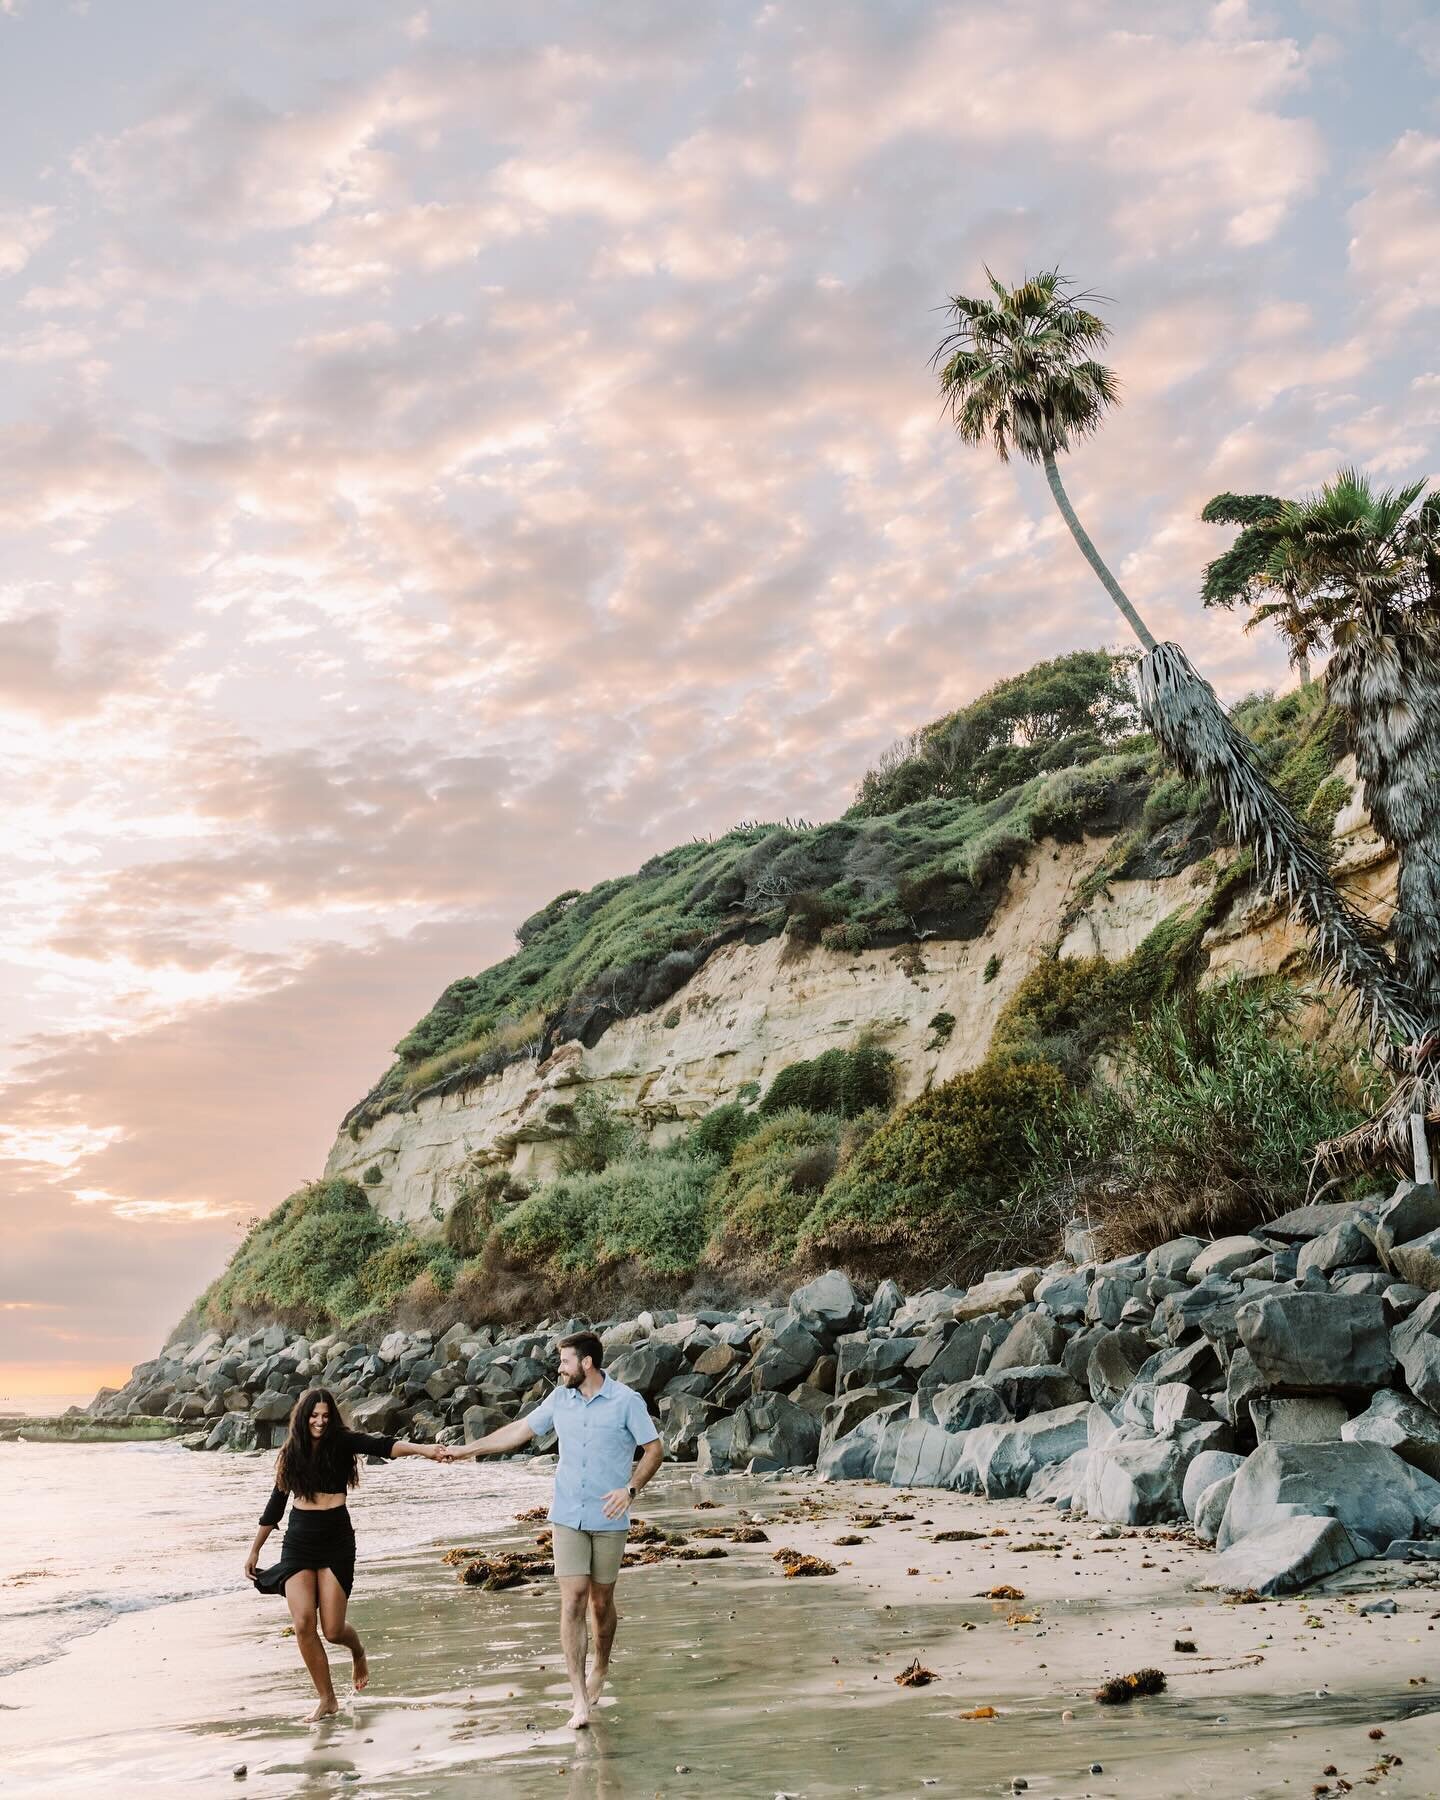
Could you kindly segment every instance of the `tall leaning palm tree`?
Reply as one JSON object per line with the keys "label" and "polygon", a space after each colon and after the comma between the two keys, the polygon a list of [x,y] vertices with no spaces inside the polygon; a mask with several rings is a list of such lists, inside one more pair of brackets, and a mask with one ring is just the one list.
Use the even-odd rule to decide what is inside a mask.
{"label": "tall leaning palm tree", "polygon": [[1319,850],[1259,766],[1253,750],[1177,644],[1157,641],[1082,527],[1062,483],[1058,458],[1098,428],[1105,409],[1119,397],[1117,379],[1096,357],[1110,334],[1085,295],[1053,269],[1008,288],[986,269],[990,294],[977,298],[955,295],[949,300],[950,327],[934,355],[942,397],[963,442],[991,443],[1003,462],[1014,453],[1042,467],[1056,503],[1082,554],[1146,651],[1136,671],[1141,710],[1148,726],[1185,775],[1202,781],[1227,810],[1242,841],[1252,848],[1261,885],[1283,899],[1304,923],[1318,958],[1355,997],[1375,1040],[1391,1045],[1413,1045],[1424,1035],[1423,1018],[1404,982],[1399,979],[1374,925],[1341,898]]}

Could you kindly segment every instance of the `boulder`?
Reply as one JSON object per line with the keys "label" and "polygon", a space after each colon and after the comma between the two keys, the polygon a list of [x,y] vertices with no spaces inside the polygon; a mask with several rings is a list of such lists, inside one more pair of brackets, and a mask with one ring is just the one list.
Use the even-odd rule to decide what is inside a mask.
{"label": "boulder", "polygon": [[1373,1296],[1344,1296],[1325,1292],[1289,1291],[1270,1294],[1242,1306],[1236,1315],[1240,1339],[1267,1387],[1283,1393],[1370,1391],[1389,1382],[1395,1366],[1381,1300]]}
{"label": "boulder", "polygon": [[717,1342],[702,1351],[693,1361],[694,1372],[712,1380],[718,1380],[727,1375],[746,1360],[744,1352],[732,1345],[722,1342]]}
{"label": "boulder", "polygon": [[488,1435],[508,1422],[507,1414],[502,1409],[483,1405],[471,1405],[463,1411],[461,1422],[463,1429],[463,1442],[470,1443]]}
{"label": "boulder", "polygon": [[236,1451],[246,1451],[254,1448],[256,1440],[255,1422],[249,1413],[228,1412],[218,1419],[206,1438],[204,1447],[208,1450],[224,1448]]}
{"label": "boulder", "polygon": [[298,1397],[298,1392],[269,1389],[260,1394],[252,1404],[250,1416],[256,1424],[273,1424],[287,1421]]}
{"label": "boulder", "polygon": [[1138,1274],[1120,1273],[1101,1273],[1097,1271],[1088,1290],[1084,1315],[1088,1323],[1115,1326],[1120,1323],[1125,1306],[1137,1292],[1141,1278]]}
{"label": "boulder", "polygon": [[1038,1469],[1026,1489],[1026,1499],[1051,1504],[1063,1509],[1082,1504],[1092,1453],[1088,1448],[1075,1452],[1063,1462]]}
{"label": "boulder", "polygon": [[734,1416],[734,1435],[730,1452],[732,1462],[754,1474],[813,1465],[817,1460],[821,1431],[821,1419],[776,1392],[764,1392],[748,1400]]}
{"label": "boulder", "polygon": [[721,1410],[695,1395],[681,1394],[662,1402],[662,1418],[660,1428],[662,1447],[667,1458],[677,1461],[691,1461],[697,1458],[699,1439],[702,1433],[724,1416]]}
{"label": "boulder", "polygon": [[938,1487],[945,1484],[963,1449],[964,1440],[937,1426],[911,1419],[902,1422],[896,1439],[894,1459],[888,1477],[892,1485],[905,1487],[916,1486]]}
{"label": "boulder", "polygon": [[1193,1388],[1181,1382],[1168,1382],[1154,1386],[1154,1400],[1152,1416],[1152,1427],[1157,1436],[1162,1436],[1174,1429],[1192,1422],[1214,1420],[1214,1409],[1206,1399]]}
{"label": "boulder", "polygon": [[1229,1545],[1207,1565],[1205,1577],[1195,1584],[1201,1588],[1237,1592],[1253,1591],[1268,1596],[1294,1593],[1356,1562],[1370,1550],[1357,1544],[1351,1533],[1337,1517],[1301,1516],[1278,1518]]}
{"label": "boulder", "polygon": [[1366,1411],[1342,1425],[1340,1435],[1346,1441],[1379,1443],[1388,1446],[1407,1463],[1440,1480],[1440,1417],[1423,1404],[1393,1390],[1383,1390],[1375,1395]]}
{"label": "boulder", "polygon": [[394,1393],[383,1393],[358,1402],[351,1408],[349,1422],[354,1430],[368,1434],[383,1435],[391,1434],[399,1427],[404,1415],[404,1409],[399,1398]]}
{"label": "boulder", "polygon": [[770,1390],[784,1392],[798,1385],[817,1364],[823,1353],[822,1342],[797,1320],[784,1326],[769,1342],[760,1348],[754,1360],[754,1387],[757,1392]]}
{"label": "boulder", "polygon": [[1043,1307],[1058,1320],[1079,1321],[1084,1316],[1092,1274],[1090,1269],[1062,1267],[1047,1272],[1037,1284],[1033,1296],[1035,1302]]}
{"label": "boulder", "polygon": [[1158,1386],[1174,1382],[1182,1383],[1202,1393],[1208,1393],[1224,1383],[1224,1371],[1214,1345],[1202,1336],[1191,1343],[1160,1353],[1148,1370],[1146,1377]]}
{"label": "boulder", "polygon": [[855,1293],[848,1276],[839,1270],[829,1270],[793,1292],[790,1299],[790,1308],[798,1322],[814,1336],[828,1341],[856,1326],[862,1318],[865,1310]]}
{"label": "boulder", "polygon": [[983,1377],[918,1394],[914,1404],[916,1417],[930,1420],[949,1433],[965,1432],[983,1424],[1008,1422],[1014,1416],[1000,1392]]}
{"label": "boulder", "polygon": [[[607,1373],[615,1380],[636,1390],[648,1400],[655,1398],[668,1381],[680,1371],[684,1358],[678,1345],[661,1342],[653,1337],[620,1352],[614,1361],[607,1364]],[[805,1370],[801,1369],[797,1381]]]}
{"label": "boulder", "polygon": [[956,1320],[964,1321],[978,1318],[987,1313],[997,1313],[1005,1317],[1028,1304],[1041,1276],[1042,1271],[1034,1266],[986,1275],[983,1281],[970,1288],[953,1306],[952,1315]]}
{"label": "boulder", "polygon": [[887,1276],[879,1283],[865,1312],[865,1327],[871,1331],[890,1325],[899,1309],[904,1303],[904,1296],[897,1283]]}
{"label": "boulder", "polygon": [[1372,1264],[1376,1261],[1375,1248],[1370,1235],[1352,1218],[1337,1223],[1322,1235],[1306,1242],[1300,1248],[1297,1259],[1297,1275],[1302,1279],[1312,1271],[1328,1278],[1340,1269],[1359,1265]]}
{"label": "boulder", "polygon": [[1059,1364],[1008,1369],[998,1374],[989,1369],[984,1377],[1004,1403],[1011,1418],[1020,1420],[1036,1413],[1044,1413],[1085,1401],[1089,1397],[1084,1387],[1077,1383]]}
{"label": "boulder", "polygon": [[1374,1211],[1374,1203],[1366,1202],[1307,1203],[1260,1227],[1260,1235],[1268,1241],[1297,1246],[1303,1242],[1319,1238],[1339,1224],[1359,1221],[1371,1217]]}
{"label": "boulder", "polygon": [[1422,1288],[1432,1293],[1440,1291],[1440,1227],[1411,1240],[1396,1244],[1390,1249],[1388,1261],[1390,1270],[1408,1284]]}
{"label": "boulder", "polygon": [[846,1391],[855,1387],[874,1385],[899,1378],[919,1341],[911,1336],[873,1339],[864,1338],[857,1344],[850,1338],[842,1339],[837,1348],[837,1386]]}
{"label": "boulder", "polygon": [[1414,1396],[1433,1409],[1440,1412],[1440,1294],[1431,1294],[1392,1330],[1390,1340],[1392,1351],[1404,1375],[1406,1385]]}
{"label": "boulder", "polygon": [[1392,1449],[1373,1443],[1343,1441],[1324,1444],[1264,1444],[1253,1452],[1235,1478],[1217,1541],[1221,1550],[1280,1517],[1300,1513],[1334,1517],[1382,1551],[1394,1538],[1415,1536],[1440,1501],[1440,1483],[1404,1462]]}
{"label": "boulder", "polygon": [[822,1415],[822,1448],[826,1448],[854,1430],[870,1415],[881,1410],[894,1411],[896,1403],[893,1391],[871,1386],[851,1390],[829,1402]]}
{"label": "boulder", "polygon": [[1091,1397],[1101,1404],[1116,1405],[1136,1378],[1149,1353],[1149,1345],[1144,1335],[1129,1328],[1108,1330],[1096,1343],[1087,1362],[1086,1375]]}
{"label": "boulder", "polygon": [[1433,1183],[1420,1184],[1403,1179],[1389,1198],[1376,1209],[1373,1227],[1376,1247],[1382,1266],[1393,1271],[1392,1255],[1396,1245],[1413,1242],[1440,1228],[1440,1192]]}
{"label": "boulder", "polygon": [[875,1472],[879,1453],[891,1426],[905,1409],[903,1402],[892,1404],[868,1416],[856,1427],[821,1451],[817,1466],[818,1477],[827,1480],[870,1478]]}
{"label": "boulder", "polygon": [[1187,1271],[1187,1278],[1193,1286],[1213,1275],[1226,1275],[1255,1261],[1265,1253],[1267,1247],[1254,1237],[1238,1235],[1219,1239],[1207,1244],[1192,1260]]}
{"label": "boulder", "polygon": [[1078,1218],[1072,1218],[1064,1228],[1062,1241],[1064,1257],[1070,1262],[1077,1265],[1097,1262],[1100,1258],[1101,1244],[1099,1232]]}
{"label": "boulder", "polygon": [[1242,1466],[1245,1459],[1237,1453],[1208,1449],[1193,1458],[1186,1470],[1182,1488],[1182,1504],[1187,1517],[1194,1520],[1199,1499],[1206,1489],[1226,1476],[1232,1476]]}
{"label": "boulder", "polygon": [[1183,1515],[1182,1487],[1190,1458],[1182,1439],[1145,1438],[1133,1441],[1115,1440],[1090,1452],[1084,1504],[1091,1517],[1134,1525],[1157,1523],[1175,1519]]}
{"label": "boulder", "polygon": [[1283,1396],[1257,1395],[1249,1400],[1249,1410],[1257,1440],[1261,1443],[1286,1443],[1301,1444],[1339,1441],[1347,1418],[1347,1408],[1343,1400],[1333,1395]]}
{"label": "boulder", "polygon": [[736,1415],[724,1415],[717,1419],[700,1434],[697,1444],[697,1456],[698,1472],[702,1475],[710,1474],[721,1475],[729,1473],[734,1465],[732,1460],[736,1427]]}
{"label": "boulder", "polygon": [[989,1361],[986,1373],[989,1379],[1006,1370],[1056,1364],[1066,1342],[1066,1334],[1049,1312],[1038,1309],[1018,1318],[1006,1337]]}
{"label": "boulder", "polygon": [[920,1389],[941,1387],[970,1379],[986,1371],[997,1348],[1002,1346],[1010,1328],[997,1314],[983,1314],[963,1322],[953,1330],[939,1353],[920,1374]]}
{"label": "boulder", "polygon": [[1024,1493],[1037,1470],[1063,1461],[1087,1445],[1087,1418],[1091,1408],[1083,1402],[1031,1417],[1021,1422],[981,1425],[964,1436],[964,1452],[952,1471],[952,1486],[972,1485],[990,1497],[1015,1497]]}
{"label": "boulder", "polygon": [[1232,1472],[1210,1483],[1197,1496],[1193,1521],[1195,1533],[1203,1541],[1213,1544],[1217,1539],[1237,1472]]}
{"label": "boulder", "polygon": [[1183,1281],[1195,1259],[1206,1248],[1203,1240],[1193,1236],[1186,1236],[1166,1242],[1152,1249],[1145,1258],[1145,1268],[1147,1275]]}

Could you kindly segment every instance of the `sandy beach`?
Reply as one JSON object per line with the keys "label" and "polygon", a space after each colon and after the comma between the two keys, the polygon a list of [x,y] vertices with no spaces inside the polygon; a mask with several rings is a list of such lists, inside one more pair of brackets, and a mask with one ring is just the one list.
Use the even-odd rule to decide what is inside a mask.
{"label": "sandy beach", "polygon": [[[372,1685],[328,1726],[303,1724],[310,1700],[282,1610],[241,1591],[120,1618],[53,1661],[0,1682],[1,1793],[160,1795],[231,1791],[268,1796],[473,1794],[598,1796],[977,1795],[1277,1796],[1362,1789],[1415,1796],[1440,1793],[1440,1673],[1434,1665],[1436,1598],[1429,1571],[1366,1563],[1307,1597],[1239,1606],[1191,1589],[1210,1553],[1165,1533],[1063,1521],[1042,1505],[810,1480],[696,1480],[668,1471],[646,1497],[645,1516],[671,1532],[759,1522],[767,1542],[723,1545],[725,1558],[630,1568],[620,1578],[621,1629],[611,1688],[589,1733],[565,1731],[566,1692],[548,1580],[492,1594],[463,1586],[437,1550],[362,1563],[352,1615],[371,1649]],[[1099,1707],[1091,1695],[1101,1678],[1149,1666],[1166,1673],[1166,1692],[1125,1706]],[[773,1554],[784,1547],[830,1559],[834,1576],[785,1580]],[[533,1548],[533,1524],[468,1543],[469,1548]],[[901,1688],[893,1678],[918,1656],[935,1681]],[[1360,1610],[1381,1595],[1394,1596],[1394,1614]]]}

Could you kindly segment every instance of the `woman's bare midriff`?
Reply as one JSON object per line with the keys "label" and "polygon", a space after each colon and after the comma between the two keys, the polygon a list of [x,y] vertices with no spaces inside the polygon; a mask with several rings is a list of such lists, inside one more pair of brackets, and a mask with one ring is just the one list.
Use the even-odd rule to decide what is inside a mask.
{"label": "woman's bare midriff", "polygon": [[310,1500],[304,1500],[293,1495],[291,1499],[292,1510],[333,1510],[346,1505],[346,1494],[321,1494]]}

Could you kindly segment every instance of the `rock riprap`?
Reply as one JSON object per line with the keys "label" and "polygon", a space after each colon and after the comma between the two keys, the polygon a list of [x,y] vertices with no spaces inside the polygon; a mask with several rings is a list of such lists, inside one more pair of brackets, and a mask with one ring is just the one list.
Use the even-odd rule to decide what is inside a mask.
{"label": "rock riprap", "polygon": [[356,1427],[449,1442],[471,1440],[528,1411],[555,1382],[559,1339],[585,1327],[600,1333],[610,1370],[646,1395],[669,1456],[715,1474],[816,1469],[824,1479],[864,1478],[1047,1501],[1122,1526],[1188,1521],[1219,1548],[1208,1581],[1268,1594],[1290,1591],[1362,1557],[1440,1537],[1440,1202],[1433,1187],[1406,1182],[1365,1202],[1306,1205],[1243,1236],[1174,1239],[1144,1254],[1100,1261],[1094,1234],[1078,1224],[1065,1232],[1067,1254],[1049,1265],[990,1271],[971,1285],[904,1294],[892,1279],[863,1294],[843,1272],[831,1269],[793,1292],[787,1305],[641,1313],[629,1318],[389,1332],[373,1347],[334,1332],[312,1339],[276,1325],[229,1335],[213,1330],[175,1341],[88,1409],[99,1421],[163,1416],[197,1449],[266,1450],[281,1442],[292,1402],[309,1385],[332,1388]]}

